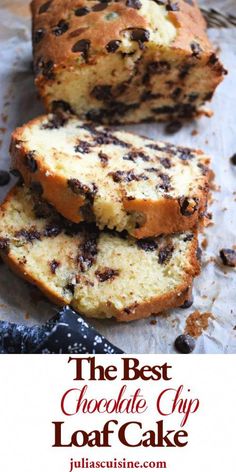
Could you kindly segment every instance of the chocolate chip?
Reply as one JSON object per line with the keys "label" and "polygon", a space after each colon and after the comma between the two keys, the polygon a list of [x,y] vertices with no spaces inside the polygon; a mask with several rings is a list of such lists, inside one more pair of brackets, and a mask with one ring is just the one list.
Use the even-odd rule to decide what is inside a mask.
{"label": "chocolate chip", "polygon": [[119,40],[111,40],[106,46],[106,50],[107,48],[108,53],[112,53],[116,52],[116,51],[119,47],[121,43],[121,41]]}
{"label": "chocolate chip", "polygon": [[42,5],[41,6],[39,9],[39,14],[45,13],[49,8],[52,2],[52,0],[50,0],[46,2]]}
{"label": "chocolate chip", "polygon": [[189,102],[193,102],[197,100],[199,98],[199,94],[195,92],[193,92],[189,94],[188,97]]}
{"label": "chocolate chip", "polygon": [[107,155],[101,151],[100,151],[98,155],[99,158],[101,162],[102,166],[102,167],[106,167],[108,163],[109,158],[108,155]]}
{"label": "chocolate chip", "polygon": [[214,92],[215,91],[210,91],[212,92],[208,92],[208,93],[204,95],[204,101],[208,101],[212,99]]}
{"label": "chocolate chip", "polygon": [[93,182],[92,184],[92,188],[91,188],[86,185],[81,183],[78,179],[73,179],[73,178],[68,180],[68,186],[72,191],[74,193],[78,195],[82,195],[86,197],[90,202],[93,202],[95,194],[97,193],[97,188],[95,184]]}
{"label": "chocolate chip", "polygon": [[201,264],[202,254],[202,250],[198,244],[198,246],[196,251],[196,255],[197,259]]}
{"label": "chocolate chip", "polygon": [[6,254],[8,253],[10,248],[9,244],[10,242],[8,238],[6,238],[0,237],[0,251],[1,251]]}
{"label": "chocolate chip", "polygon": [[156,250],[158,246],[158,245],[156,241],[152,239],[142,239],[137,241],[137,246],[141,249],[147,252],[152,252]]}
{"label": "chocolate chip", "polygon": [[31,191],[37,195],[41,196],[43,193],[43,188],[40,182],[34,181],[32,183],[31,181],[30,187]]}
{"label": "chocolate chip", "polygon": [[54,259],[53,260],[49,262],[51,273],[54,274],[56,273],[56,269],[60,266],[60,262],[59,262]]}
{"label": "chocolate chip", "polygon": [[92,96],[98,100],[106,101],[111,99],[112,97],[112,92],[111,94],[112,86],[110,85],[98,85],[94,87],[91,93]]}
{"label": "chocolate chip", "polygon": [[166,61],[156,61],[148,64],[147,69],[148,73],[151,74],[157,74],[164,73],[169,71],[171,67],[169,63]]}
{"label": "chocolate chip", "polygon": [[37,162],[35,158],[35,151],[29,151],[24,157],[24,161],[25,165],[29,170],[30,172],[35,173],[37,171],[38,167]]}
{"label": "chocolate chip", "polygon": [[[52,109],[53,113],[57,113],[57,114],[62,111],[68,113],[73,114],[73,111],[69,103],[63,100],[54,100],[52,103]],[[62,116],[64,115],[60,115],[60,117]]]}
{"label": "chocolate chip", "polygon": [[68,23],[64,20],[60,20],[56,26],[54,27],[53,27],[52,31],[55,36],[60,36],[64,34],[68,29],[69,27]]}
{"label": "chocolate chip", "polygon": [[183,305],[180,306],[181,309],[186,309],[190,308],[193,304],[193,297],[191,296],[190,298],[185,301]]}
{"label": "chocolate chip", "polygon": [[38,64],[39,69],[41,69],[43,76],[47,78],[49,80],[53,80],[55,76],[53,71],[54,65],[53,61],[51,60],[50,60],[46,62],[45,63],[42,59]]}
{"label": "chocolate chip", "polygon": [[102,270],[97,270],[95,273],[96,276],[100,283],[101,281],[102,283],[108,280],[112,280],[119,275],[119,270],[114,269],[110,268],[105,268]]}
{"label": "chocolate chip", "polygon": [[236,267],[236,251],[232,249],[221,249],[220,252],[220,256],[223,263],[225,265],[229,267]]}
{"label": "chocolate chip", "polygon": [[150,159],[150,157],[146,154],[140,151],[130,151],[129,153],[124,156],[123,155],[123,160],[128,160],[134,162],[136,162],[139,158],[146,162],[148,162]]}
{"label": "chocolate chip", "polygon": [[173,121],[166,125],[165,130],[166,134],[174,134],[178,132],[182,127],[182,123],[180,121],[176,120],[174,121]]}
{"label": "chocolate chip", "polygon": [[171,168],[171,162],[169,158],[162,158],[161,157],[160,162],[162,166],[163,164],[164,168],[169,169]]}
{"label": "chocolate chip", "polygon": [[72,48],[72,52],[77,53],[77,52],[81,52],[82,53],[84,58],[86,59],[88,58],[88,54],[90,46],[91,43],[89,39],[81,39],[74,44]]}
{"label": "chocolate chip", "polygon": [[75,146],[74,145],[75,152],[85,153],[89,153],[91,148],[91,146],[88,142],[80,140],[79,142],[80,143]]}
{"label": "chocolate chip", "polygon": [[192,241],[192,240],[194,236],[193,234],[188,234],[184,237],[183,241],[186,242]]}
{"label": "chocolate chip", "polygon": [[[64,113],[60,113],[58,109],[57,114],[54,114],[52,118],[51,116],[50,118],[47,122],[42,124],[41,129],[50,129],[48,130],[54,129],[58,129],[62,127],[67,123],[68,119],[68,117],[66,117]],[[54,108],[54,105],[53,104],[56,102],[53,102],[52,107],[53,106]]]}
{"label": "chocolate chip", "polygon": [[230,159],[231,164],[236,166],[236,152]]}
{"label": "chocolate chip", "polygon": [[11,169],[10,172],[12,175],[18,179],[17,186],[19,186],[19,187],[23,185],[24,181],[23,177],[19,170],[17,169]]}
{"label": "chocolate chip", "polygon": [[157,189],[159,190],[160,189],[164,190],[166,192],[170,191],[172,189],[171,185],[171,181],[169,176],[167,174],[159,173],[158,176],[161,180],[161,183],[157,185]]}
{"label": "chocolate chip", "polygon": [[130,182],[135,181],[148,180],[148,177],[143,174],[135,174],[132,170],[128,171],[121,171],[119,170],[115,172],[111,172],[107,175],[112,176],[114,182],[118,183],[123,182]]}
{"label": "chocolate chip", "polygon": [[0,170],[0,186],[4,186],[8,184],[10,181],[10,176],[9,172],[2,170]]}
{"label": "chocolate chip", "polygon": [[182,88],[178,87],[171,93],[171,97],[173,100],[177,100],[180,96],[182,92]]}
{"label": "chocolate chip", "polygon": [[143,43],[149,41],[150,35],[149,31],[143,28],[133,28],[135,29],[131,29],[130,39],[133,41],[137,41]]}
{"label": "chocolate chip", "polygon": [[189,73],[190,69],[195,66],[191,65],[193,64],[184,64],[180,69],[179,78],[183,80]]}
{"label": "chocolate chip", "polygon": [[190,335],[186,334],[186,335],[179,335],[175,341],[175,347],[177,351],[183,354],[188,354],[194,351],[196,344],[195,340]]}
{"label": "chocolate chip", "polygon": [[195,58],[199,58],[201,52],[203,51],[199,43],[198,43],[194,41],[193,41],[190,45],[192,52],[192,56],[197,57]]}
{"label": "chocolate chip", "polygon": [[75,11],[75,15],[79,17],[87,15],[90,11],[91,10],[87,7],[80,7],[82,8],[77,8]]}
{"label": "chocolate chip", "polygon": [[81,271],[84,272],[91,267],[94,262],[95,262],[97,254],[97,243],[98,233],[96,230],[96,232],[86,235],[84,240],[81,244],[79,248],[79,254],[77,258],[77,260],[80,266]]}
{"label": "chocolate chip", "polygon": [[50,217],[53,211],[53,210],[50,204],[43,200],[39,200],[41,201],[36,202],[34,206],[34,213],[37,218],[46,218]]}
{"label": "chocolate chip", "polygon": [[142,5],[141,1],[139,0],[126,0],[126,6],[130,8],[137,9],[137,10],[141,9]]}
{"label": "chocolate chip", "polygon": [[36,30],[33,35],[33,41],[36,45],[37,44],[43,39],[45,32],[43,28],[39,28],[41,29]]}
{"label": "chocolate chip", "polygon": [[170,261],[171,258],[173,253],[174,249],[173,245],[170,244],[163,247],[159,250],[158,259],[159,264],[163,265],[164,264]]}
{"label": "chocolate chip", "polygon": [[208,65],[216,65],[214,64],[218,63],[218,59],[215,53],[212,53],[209,58],[208,63]]}
{"label": "chocolate chip", "polygon": [[179,11],[180,9],[178,3],[175,3],[171,0],[167,0],[166,9],[168,11]]}
{"label": "chocolate chip", "polygon": [[33,227],[26,230],[27,229],[22,229],[16,232],[15,233],[15,237],[18,238],[23,238],[27,241],[25,242],[31,242],[35,240],[39,240],[41,239],[41,235],[39,231],[34,227]]}
{"label": "chocolate chip", "polygon": [[64,288],[65,290],[71,292],[73,294],[74,294],[75,288],[75,284],[71,283],[68,283]]}
{"label": "chocolate chip", "polygon": [[96,12],[102,11],[108,7],[108,1],[103,1],[93,6],[92,9],[95,13]]}
{"label": "chocolate chip", "polygon": [[62,227],[56,223],[52,222],[46,226],[46,227],[44,231],[44,236],[50,238],[52,238],[58,236],[62,231]]}
{"label": "chocolate chip", "polygon": [[187,217],[191,216],[197,211],[199,203],[199,199],[198,198],[194,198],[180,197],[179,199],[180,211],[182,215]]}

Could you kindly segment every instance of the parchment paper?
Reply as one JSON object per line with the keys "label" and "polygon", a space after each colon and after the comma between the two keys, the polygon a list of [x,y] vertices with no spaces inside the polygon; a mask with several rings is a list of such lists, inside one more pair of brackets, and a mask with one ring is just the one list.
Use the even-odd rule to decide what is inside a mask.
{"label": "parchment paper", "polygon": [[[236,244],[236,166],[232,166],[229,159],[236,151],[236,27],[231,26],[227,28],[210,28],[209,34],[216,47],[220,47],[220,54],[229,74],[217,91],[211,106],[215,115],[210,119],[205,117],[196,122],[186,125],[176,135],[166,136],[163,124],[152,124],[126,127],[138,133],[159,139],[167,140],[173,143],[202,149],[212,157],[212,164],[220,191],[214,193],[214,200],[210,210],[213,214],[214,225],[205,230],[208,245],[203,254],[203,267],[201,275],[194,282],[194,305],[186,310],[179,309],[158,317],[155,325],[150,324],[150,319],[124,324],[118,324],[112,321],[101,321],[91,320],[92,324],[103,334],[127,353],[175,353],[173,345],[175,338],[184,331],[186,317],[195,310],[202,312],[210,312],[215,316],[210,321],[207,329],[197,341],[195,353],[236,353],[236,288],[236,270],[223,267],[218,257],[219,251],[222,247],[231,248]],[[8,153],[10,134],[14,128],[43,112],[43,108],[38,99],[33,83],[31,45],[30,19],[27,1],[1,0],[0,5],[0,133],[0,169],[9,168],[9,157]],[[0,269],[0,318],[30,324],[41,323],[54,314],[56,308],[40,296],[38,291],[11,273],[2,263]],[[201,3],[206,8],[217,8],[225,14],[236,15],[236,1],[222,1]],[[0,188],[0,201],[9,188]],[[191,134],[194,129],[198,134]]]}

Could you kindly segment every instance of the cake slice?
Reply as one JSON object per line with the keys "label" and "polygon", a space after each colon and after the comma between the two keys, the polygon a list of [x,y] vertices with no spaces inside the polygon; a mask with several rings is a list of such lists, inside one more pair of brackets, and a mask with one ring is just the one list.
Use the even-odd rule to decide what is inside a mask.
{"label": "cake slice", "polygon": [[76,223],[83,221],[95,221],[100,229],[106,227],[120,231],[126,230],[137,239],[192,229],[203,216],[206,208],[208,188],[209,171],[208,167],[209,159],[202,152],[155,141],[122,131],[111,131],[103,127],[94,127],[73,117],[59,114],[37,118],[13,133],[11,148],[12,164],[22,175],[26,184],[38,192],[66,218]]}
{"label": "cake slice", "polygon": [[113,0],[109,1],[95,0],[60,0],[54,1],[32,0],[34,69],[36,85],[48,111],[55,111],[58,107],[73,111],[81,118],[104,123],[136,123],[141,121],[191,118],[201,112],[202,104],[211,99],[217,86],[223,79],[225,71],[208,39],[205,22],[195,0]]}
{"label": "cake slice", "polygon": [[51,299],[58,304],[69,304],[82,314],[89,317],[104,318],[114,317],[121,321],[128,321],[149,316],[149,315],[182,305],[187,298],[193,279],[199,272],[199,263],[197,257],[197,235],[190,231],[178,235],[141,240],[136,240],[127,235],[108,231],[100,231],[94,226],[83,224],[72,224],[60,216],[46,203],[38,200],[24,187],[14,187],[0,208],[0,253],[3,258],[18,274],[37,286]]}

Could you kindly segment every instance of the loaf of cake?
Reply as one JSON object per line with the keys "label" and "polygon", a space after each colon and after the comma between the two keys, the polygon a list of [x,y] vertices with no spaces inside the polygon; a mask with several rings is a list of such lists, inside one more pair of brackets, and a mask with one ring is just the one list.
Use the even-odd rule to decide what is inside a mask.
{"label": "loaf of cake", "polygon": [[51,299],[58,304],[69,304],[82,314],[89,317],[106,318],[114,317],[121,321],[128,321],[149,316],[183,304],[188,297],[188,293],[194,278],[199,272],[199,267],[196,234],[190,231],[170,236],[139,240],[135,240],[125,233],[117,233],[110,231],[100,231],[94,226],[86,224],[73,224],[63,218],[47,203],[39,200],[37,196],[24,187],[14,187],[0,208],[0,254],[13,270],[26,279],[37,286]]}
{"label": "loaf of cake", "polygon": [[179,118],[188,119],[202,112],[202,105],[212,97],[216,87],[222,81],[225,71],[207,37],[205,22],[195,0],[60,0],[54,1],[32,0],[34,69],[36,78],[36,85],[48,112],[62,109],[76,113],[81,118],[103,123],[134,123],[153,120],[161,121]]}
{"label": "loaf of cake", "polygon": [[11,148],[12,164],[22,175],[27,186],[33,187],[66,218],[76,223],[83,221],[95,221],[100,230],[106,227],[120,231],[126,230],[136,238],[142,238],[192,229],[202,218],[206,209],[209,172],[207,165],[209,160],[202,152],[158,142],[122,131],[111,131],[101,126],[95,127],[80,121],[76,118],[62,115],[49,115],[35,119],[13,133]]}

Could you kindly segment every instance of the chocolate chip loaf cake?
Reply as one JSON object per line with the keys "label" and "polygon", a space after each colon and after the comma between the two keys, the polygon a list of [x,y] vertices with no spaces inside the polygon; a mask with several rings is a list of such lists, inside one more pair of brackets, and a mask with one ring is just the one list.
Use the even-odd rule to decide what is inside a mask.
{"label": "chocolate chip loaf cake", "polygon": [[136,240],[127,235],[108,231],[99,231],[95,227],[83,224],[78,225],[70,223],[58,214],[45,202],[39,200],[24,187],[14,187],[0,208],[0,253],[3,258],[18,274],[37,286],[51,299],[58,304],[69,304],[84,315],[89,317],[106,318],[114,317],[121,321],[128,321],[149,316],[154,313],[182,305],[186,299],[194,277],[199,273],[199,263],[197,257],[197,236],[191,231],[176,235],[142,240]]}
{"label": "chocolate chip loaf cake", "polygon": [[48,111],[54,111],[58,108],[73,111],[84,119],[106,123],[135,123],[143,121],[183,118],[190,118],[199,113],[203,104],[212,98],[215,89],[222,80],[225,71],[207,37],[205,22],[195,0],[32,0],[34,65],[37,87]]}
{"label": "chocolate chip loaf cake", "polygon": [[13,133],[11,148],[12,164],[22,175],[27,186],[31,186],[56,208],[63,216],[76,223],[83,220],[96,222],[100,229],[106,227],[120,231],[126,230],[137,238],[141,238],[187,230],[195,226],[203,216],[206,209],[209,171],[207,165],[209,160],[202,152],[153,141],[130,133],[118,131],[113,132],[101,126],[95,127],[80,121],[74,117],[66,118],[62,115],[49,115],[35,119]]}

